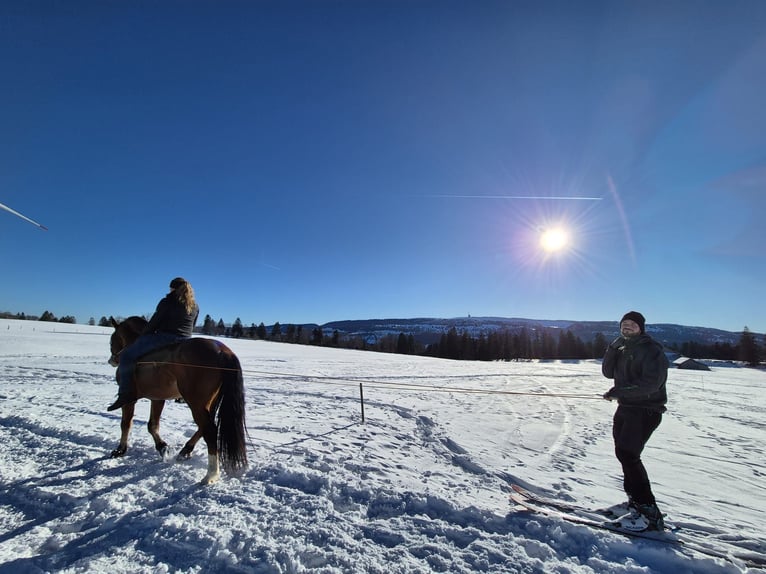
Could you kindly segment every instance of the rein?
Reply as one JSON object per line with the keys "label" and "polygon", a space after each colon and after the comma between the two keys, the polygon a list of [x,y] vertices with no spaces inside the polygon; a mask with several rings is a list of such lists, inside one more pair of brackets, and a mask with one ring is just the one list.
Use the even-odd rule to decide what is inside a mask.
{"label": "rein", "polygon": [[123,349],[122,349],[116,353],[112,353],[107,363],[114,367],[118,366],[119,362],[119,357],[122,353],[127,347],[123,347]]}

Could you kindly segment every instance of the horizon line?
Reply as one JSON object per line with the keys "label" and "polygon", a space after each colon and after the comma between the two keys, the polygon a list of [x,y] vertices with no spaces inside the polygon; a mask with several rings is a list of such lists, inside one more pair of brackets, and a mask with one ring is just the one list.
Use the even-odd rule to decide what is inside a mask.
{"label": "horizon line", "polygon": [[500,199],[523,200],[570,200],[593,201],[601,201],[603,197],[573,196],[521,196],[499,195],[462,195],[440,194],[422,194],[418,197],[435,198],[447,198],[470,199]]}

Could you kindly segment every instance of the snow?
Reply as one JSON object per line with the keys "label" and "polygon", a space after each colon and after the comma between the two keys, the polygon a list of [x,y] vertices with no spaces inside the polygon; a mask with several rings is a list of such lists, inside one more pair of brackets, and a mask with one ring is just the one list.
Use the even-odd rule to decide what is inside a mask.
{"label": "snow", "polygon": [[[507,499],[513,481],[542,493],[597,507],[622,501],[620,468],[612,452],[611,418],[615,405],[598,398],[611,384],[600,375],[600,362],[465,362],[244,340],[223,340],[241,357],[247,393],[250,468],[240,477],[227,477],[212,486],[199,485],[207,466],[203,441],[187,462],[176,462],[174,456],[195,429],[186,405],[169,402],[162,417],[162,431],[174,454],[161,461],[146,430],[149,401],[139,401],[129,452],[121,459],[108,458],[119,439],[119,414],[105,411],[115,395],[114,369],[107,364],[110,328],[0,319],[0,572],[284,573],[537,572],[695,573],[766,572],[746,565],[736,555],[762,562],[766,557],[763,515],[766,510],[766,372],[743,368],[714,368],[709,372],[670,370],[669,379],[670,410],[643,455],[660,505],[669,520],[697,531],[708,528],[706,542],[731,558],[714,558],[686,548],[619,535],[516,510]],[[365,423],[361,419],[359,382],[363,382]]]}

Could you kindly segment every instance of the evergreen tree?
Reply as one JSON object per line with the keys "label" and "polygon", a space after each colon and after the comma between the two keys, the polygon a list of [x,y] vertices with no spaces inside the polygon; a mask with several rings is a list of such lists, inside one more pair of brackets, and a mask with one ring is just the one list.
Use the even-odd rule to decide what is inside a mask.
{"label": "evergreen tree", "polygon": [[261,322],[258,326],[256,331],[257,333],[258,338],[265,340],[267,337],[267,330],[263,322]]}
{"label": "evergreen tree", "polygon": [[573,354],[573,350],[571,344],[571,342],[567,336],[569,332],[559,331],[558,336],[556,358],[561,359],[571,359]]}
{"label": "evergreen tree", "polygon": [[551,359],[556,358],[557,352],[557,345],[553,336],[549,330],[545,330],[540,337],[540,344],[538,357],[544,359]]}
{"label": "evergreen tree", "polygon": [[477,360],[484,361],[492,360],[498,357],[492,356],[491,353],[488,337],[482,332],[480,334],[475,346],[475,357]]}
{"label": "evergreen tree", "polygon": [[226,327],[221,317],[216,325],[215,334],[219,336],[223,336],[226,332]]}
{"label": "evergreen tree", "polygon": [[53,322],[57,321],[57,318],[50,311],[46,310],[40,317],[40,321],[44,321]]}
{"label": "evergreen tree", "polygon": [[570,349],[570,359],[588,359],[590,354],[582,340],[569,330],[567,330],[565,335]]}
{"label": "evergreen tree", "polygon": [[446,341],[441,356],[442,357],[450,359],[459,359],[460,355],[459,338],[455,327],[451,327],[446,335]]}
{"label": "evergreen tree", "polygon": [[716,342],[713,346],[712,350],[709,354],[710,358],[718,359],[722,360],[731,361],[736,360],[737,356],[737,353],[734,347],[729,343],[724,343]]}
{"label": "evergreen tree", "polygon": [[422,347],[415,339],[414,334],[410,334],[407,336],[407,340],[410,354],[422,354]]}
{"label": "evergreen tree", "polygon": [[747,326],[744,329],[739,342],[739,360],[746,362],[749,366],[757,366],[760,361],[760,354],[757,342]]}
{"label": "evergreen tree", "polygon": [[518,359],[518,348],[516,345],[516,338],[509,330],[505,330],[502,339],[503,339],[502,344],[503,349],[502,354],[502,358],[507,361],[515,360]]}
{"label": "evergreen tree", "polygon": [[526,327],[522,327],[521,331],[516,335],[518,343],[517,347],[519,350],[518,358],[523,359],[530,359],[533,357],[532,342],[529,333],[528,329]]}
{"label": "evergreen tree", "polygon": [[277,322],[273,325],[271,333],[271,339],[277,341],[281,341],[282,337],[281,327],[279,322]]}
{"label": "evergreen tree", "polygon": [[401,331],[398,336],[396,348],[396,353],[401,354],[409,354],[409,348],[407,339],[406,335]]}
{"label": "evergreen tree", "polygon": [[457,358],[463,360],[474,360],[475,356],[473,340],[467,331],[463,331],[459,339],[458,352]]}
{"label": "evergreen tree", "polygon": [[591,357],[597,359],[603,357],[609,344],[604,334],[600,332],[595,335],[593,342],[593,347]]}
{"label": "evergreen tree", "polygon": [[238,316],[232,326],[231,332],[231,336],[235,338],[240,338],[243,336],[244,330],[241,320]]}
{"label": "evergreen tree", "polygon": [[202,334],[213,336],[212,335],[216,334],[216,323],[209,314],[205,316],[202,328]]}
{"label": "evergreen tree", "polygon": [[107,327],[111,326],[111,324],[109,320],[104,316],[102,316],[97,324],[102,327]]}

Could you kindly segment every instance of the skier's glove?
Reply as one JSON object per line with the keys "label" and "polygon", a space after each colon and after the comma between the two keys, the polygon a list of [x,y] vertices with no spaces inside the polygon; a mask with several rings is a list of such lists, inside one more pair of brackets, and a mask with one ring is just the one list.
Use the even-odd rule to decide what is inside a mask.
{"label": "skier's glove", "polygon": [[620,336],[618,336],[609,346],[610,349],[620,350],[624,349],[625,343],[626,341],[624,337]]}
{"label": "skier's glove", "polygon": [[613,401],[616,397],[613,395],[614,387],[602,395],[605,400]]}

